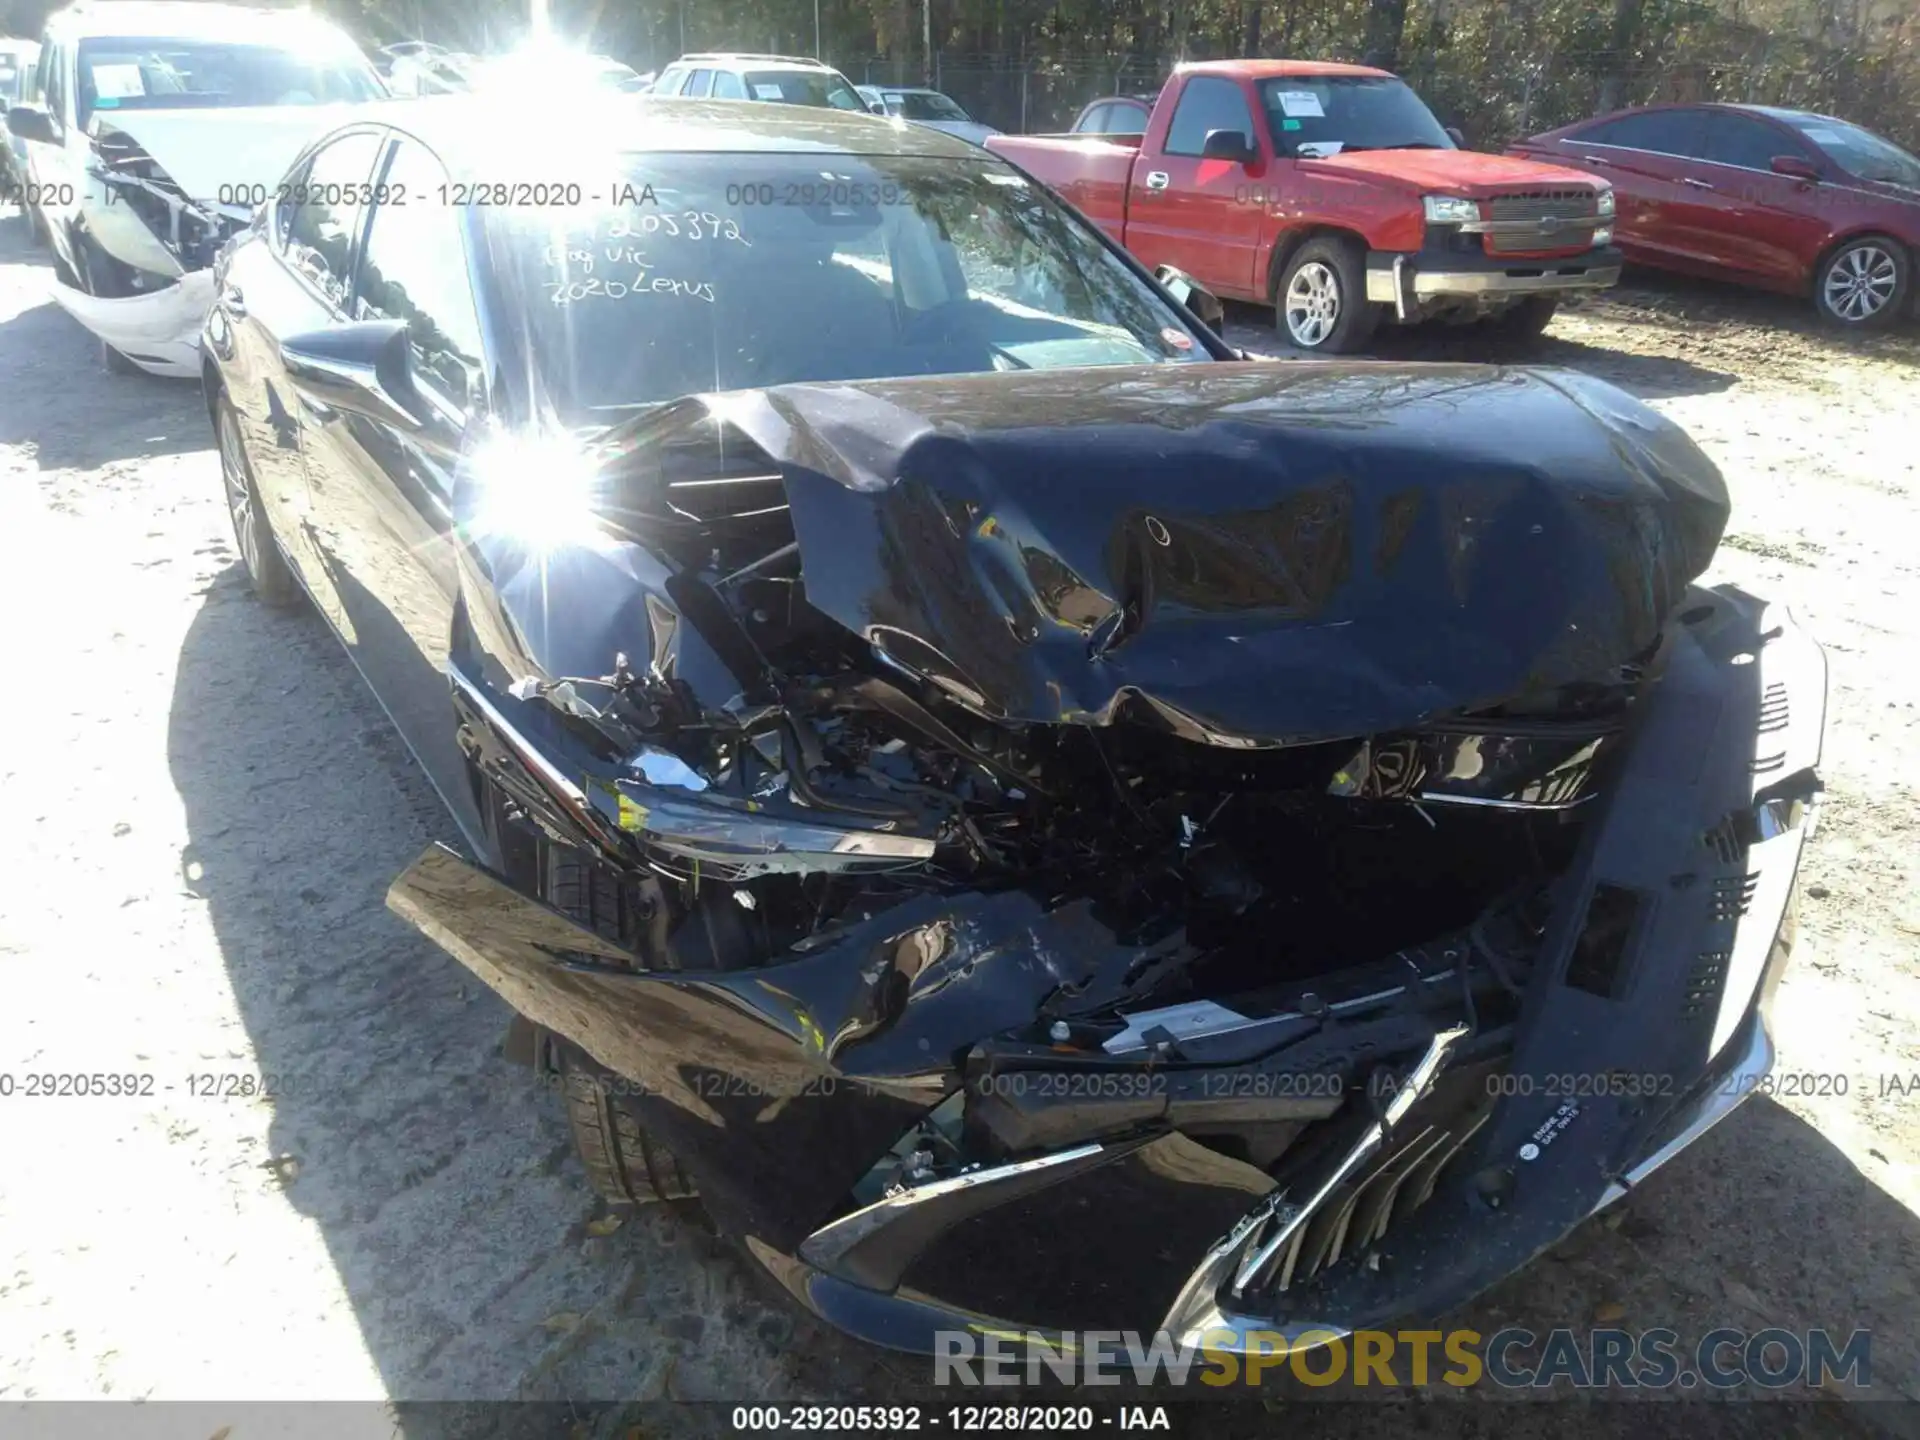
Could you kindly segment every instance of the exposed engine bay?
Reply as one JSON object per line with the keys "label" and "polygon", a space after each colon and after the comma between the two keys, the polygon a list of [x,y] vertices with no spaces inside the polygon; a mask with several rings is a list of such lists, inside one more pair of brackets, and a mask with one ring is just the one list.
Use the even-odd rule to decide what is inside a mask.
{"label": "exposed engine bay", "polygon": [[[488,882],[428,859],[396,884],[392,902],[545,1028],[649,1088],[641,1109],[731,1228],[764,1241],[817,1310],[859,1331],[860,1294],[935,1293],[962,1310],[1072,1327],[1112,1316],[995,1264],[998,1248],[1076,1224],[1085,1183],[1179,1196],[1182,1224],[1223,1240],[1135,1277],[1178,1329],[1219,1322],[1228,1293],[1257,1317],[1326,1314],[1333,1284],[1376,1286],[1381,1248],[1448,1185],[1507,1186],[1472,1157],[1535,1119],[1500,1104],[1502,1077],[1585,1042],[1542,1032],[1541,985],[1590,1005],[1655,985],[1692,1009],[1645,1042],[1688,1076],[1727,1047],[1749,1004],[1713,1003],[1735,947],[1657,976],[1632,959],[1658,928],[1644,891],[1592,879],[1642,794],[1725,818],[1666,868],[1731,936],[1746,911],[1723,875],[1811,802],[1818,733],[1756,781],[1745,756],[1662,781],[1663,726],[1758,614],[1695,589],[1727,515],[1718,473],[1677,430],[1612,389],[1575,378],[1457,367],[1218,366],[1172,375],[1122,370],[790,387],[661,406],[590,439],[591,519],[568,543],[531,545],[495,517],[484,465],[456,501],[472,568],[452,666],[460,735],[502,852],[537,842],[586,859],[594,877],[583,902],[474,929],[461,916],[513,908]],[[1591,1189],[1639,1157],[1670,1106],[1622,1112]],[[699,1074],[756,1076],[758,1104],[724,1115]],[[1527,447],[1471,422],[1494,402]],[[1142,1225],[1166,1223],[1161,1200],[1141,1200]],[[825,1074],[864,1091],[805,1092]]]}
{"label": "exposed engine bay", "polygon": [[[88,228],[106,256],[117,264],[89,274],[94,294],[106,298],[137,294],[167,283],[183,272],[208,268],[225,241],[248,221],[252,209],[242,204],[222,204],[212,197],[195,201],[132,135],[110,124],[98,123],[94,133],[94,176],[103,188],[104,201],[87,211]],[[106,214],[123,207],[127,214],[106,220]],[[144,235],[128,228],[137,223]]]}
{"label": "exposed engine bay", "polygon": [[54,288],[57,302],[122,358],[153,374],[196,377],[200,371],[199,343],[214,297],[213,271],[224,244],[249,224],[263,203],[295,192],[283,177],[309,140],[338,118],[342,106],[280,105],[261,108],[191,108],[96,112],[89,123],[84,181],[64,213],[48,215],[66,270]]}

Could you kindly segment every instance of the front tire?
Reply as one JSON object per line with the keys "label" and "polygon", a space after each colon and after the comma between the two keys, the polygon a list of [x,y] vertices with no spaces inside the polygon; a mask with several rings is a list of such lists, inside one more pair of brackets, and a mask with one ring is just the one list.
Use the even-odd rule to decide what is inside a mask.
{"label": "front tire", "polygon": [[135,375],[144,373],[137,364],[102,339],[100,346],[102,361],[108,373],[119,375]]}
{"label": "front tire", "polygon": [[1319,354],[1349,354],[1364,348],[1381,319],[1381,307],[1366,300],[1365,255],[1354,242],[1333,237],[1324,237],[1308,241],[1291,257],[1279,283],[1276,300],[1276,327],[1281,338],[1297,350]]}
{"label": "front tire", "polygon": [[237,544],[253,589],[260,600],[276,608],[293,608],[300,598],[299,588],[277,544],[262,505],[254,475],[241,442],[237,416],[230,400],[223,393],[216,401],[215,428],[225,494]]}
{"label": "front tire", "polygon": [[[632,1107],[629,1084],[577,1046],[551,1032],[536,1028],[532,1055],[536,1071],[559,1085],[574,1146],[593,1191],[608,1204],[621,1206],[695,1199],[697,1189],[674,1155],[645,1131]],[[634,894],[613,875],[574,848],[560,844],[520,817],[502,790],[469,761],[469,776],[486,831],[509,882],[605,939],[623,946],[649,943],[657,916],[645,896]]]}
{"label": "front tire", "polygon": [[1814,295],[1815,307],[1823,320],[1842,329],[1863,330],[1885,327],[1906,311],[1911,279],[1911,258],[1903,245],[1887,236],[1871,235],[1856,238],[1836,248],[1821,264],[1815,276]]}

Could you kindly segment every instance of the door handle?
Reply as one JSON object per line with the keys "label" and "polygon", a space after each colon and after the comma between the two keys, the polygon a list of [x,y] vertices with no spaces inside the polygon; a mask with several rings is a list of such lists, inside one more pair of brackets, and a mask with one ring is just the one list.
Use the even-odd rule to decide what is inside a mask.
{"label": "door handle", "polygon": [[1584,155],[1579,158],[1585,163],[1595,167],[1611,168],[1613,162],[1601,157]]}
{"label": "door handle", "polygon": [[1689,177],[1680,177],[1680,183],[1689,187],[1712,192],[1716,187],[1707,182]]}
{"label": "door handle", "polygon": [[220,295],[219,303],[228,313],[237,318],[245,318],[246,310],[243,293],[238,286],[228,286]]}
{"label": "door handle", "polygon": [[1146,177],[1146,185],[1148,189],[1157,192],[1164,191],[1169,187],[1170,177],[1167,172],[1159,171],[1152,171]]}

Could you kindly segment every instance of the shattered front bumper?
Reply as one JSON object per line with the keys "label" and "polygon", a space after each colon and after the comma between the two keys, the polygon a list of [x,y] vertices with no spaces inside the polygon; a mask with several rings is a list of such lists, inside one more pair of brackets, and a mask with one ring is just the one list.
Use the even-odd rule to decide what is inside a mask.
{"label": "shattered front bumper", "polygon": [[[1096,1132],[847,1206],[853,1183],[924,1114],[960,1089],[960,1051],[1031,1018],[1060,981],[1062,955],[1084,954],[1114,940],[1074,907],[1049,910],[1022,893],[921,898],[880,914],[832,944],[774,965],[726,974],[632,971],[631,957],[447,852],[432,850],[394,883],[388,901],[526,1015],[637,1083],[639,1115],[695,1176],[707,1208],[801,1301],[836,1326],[880,1346],[934,1353],[940,1332],[1136,1329],[1225,1350],[1316,1332],[1325,1337],[1446,1314],[1511,1273],[1642,1181],[1736,1107],[1772,1065],[1766,1005],[1791,952],[1791,894],[1817,805],[1826,698],[1825,657],[1785,611],[1731,589],[1692,592],[1674,620],[1669,661],[1559,883],[1509,1048],[1469,1128],[1430,1112],[1429,1098],[1472,1073],[1453,1058],[1470,1022],[1440,1032],[1372,1123],[1323,1149],[1324,1164],[1288,1182],[1187,1136],[1170,1120]],[[1343,1018],[1318,1007],[1323,1033],[1338,1033]]]}
{"label": "shattered front bumper", "polygon": [[54,300],[84,327],[141,368],[156,375],[195,378],[200,375],[200,336],[216,293],[211,269],[183,273],[176,282],[153,292],[119,298],[102,298],[55,281]]}

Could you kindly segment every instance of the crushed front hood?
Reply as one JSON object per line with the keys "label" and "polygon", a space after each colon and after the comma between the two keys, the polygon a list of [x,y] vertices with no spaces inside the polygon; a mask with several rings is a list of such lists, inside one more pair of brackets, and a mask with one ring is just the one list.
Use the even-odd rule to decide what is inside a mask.
{"label": "crushed front hood", "polygon": [[236,202],[226,199],[239,192],[244,198],[251,187],[274,187],[310,140],[347,122],[359,107],[348,105],[285,105],[260,107],[97,112],[92,131],[98,138],[115,129],[139,144],[195,204],[204,208],[235,202],[251,210],[247,197]]}
{"label": "crushed front hood", "polygon": [[706,402],[774,458],[784,476],[809,604],[984,715],[1034,723],[1108,723],[1123,712],[1214,743],[1255,745],[1381,732],[1602,676],[1655,644],[1668,611],[1712,557],[1728,512],[1720,473],[1679,429],[1618,389],[1571,373],[1468,366],[1229,364],[1108,368],[779,387]]}

